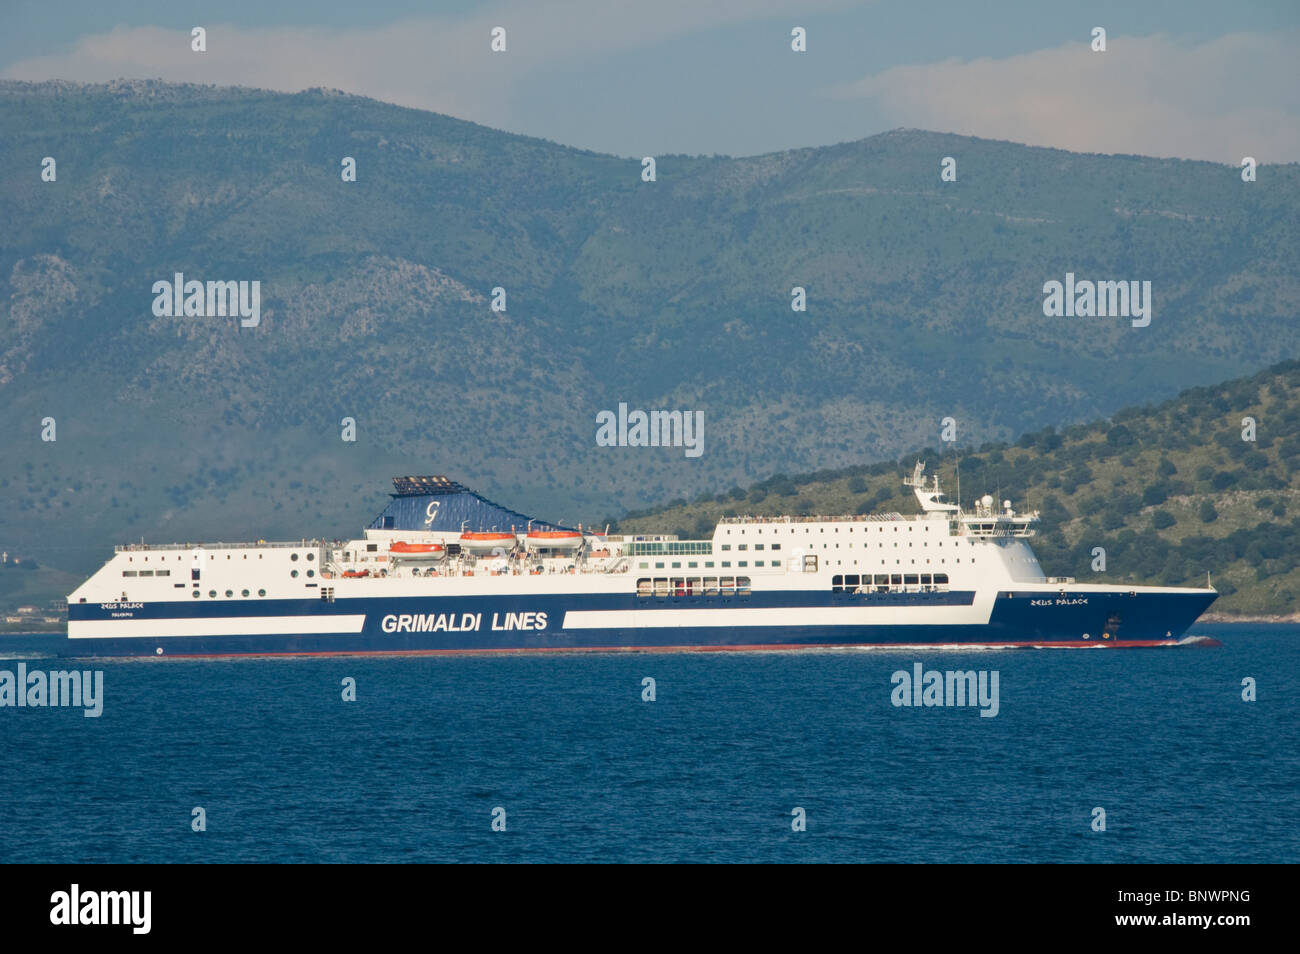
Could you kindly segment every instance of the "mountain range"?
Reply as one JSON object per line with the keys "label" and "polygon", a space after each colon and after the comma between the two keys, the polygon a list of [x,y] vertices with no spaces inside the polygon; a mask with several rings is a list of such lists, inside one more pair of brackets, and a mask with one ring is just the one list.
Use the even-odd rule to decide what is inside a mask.
{"label": "mountain range", "polygon": [[[295,94],[124,80],[104,85],[0,82],[0,401],[0,484],[6,503],[0,546],[71,574],[93,570],[117,541],[336,537],[355,531],[382,507],[390,475],[441,472],[513,507],[569,524],[793,475],[890,462],[955,427],[952,455],[1094,421],[1258,371],[1299,353],[1300,167],[1263,165],[1252,183],[1233,167],[1193,161],[1084,154],[915,130],[755,157],[656,155],[650,182],[642,158],[598,154],[329,90]],[[678,447],[597,447],[596,415],[620,407],[703,411],[703,454],[690,458]],[[259,281],[261,322],[246,328],[234,317],[157,317],[152,286],[177,274],[202,281]],[[1081,280],[1151,282],[1153,311],[1147,328],[1118,317],[1047,317],[1043,287],[1070,274]],[[956,181],[940,180],[942,158],[955,158]],[[791,310],[794,287],[805,289],[807,311]],[[56,160],[54,182],[41,177],[45,157]],[[341,175],[346,157],[355,159],[355,182]]]}

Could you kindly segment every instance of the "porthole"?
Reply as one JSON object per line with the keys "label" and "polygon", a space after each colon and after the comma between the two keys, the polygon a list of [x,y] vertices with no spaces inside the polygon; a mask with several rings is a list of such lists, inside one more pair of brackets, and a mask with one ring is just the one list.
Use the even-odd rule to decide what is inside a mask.
{"label": "porthole", "polygon": [[192,597],[195,598],[199,598],[201,593],[197,590],[196,590],[192,592]]}
{"label": "porthole", "polygon": [[309,568],[306,572],[307,577],[314,577],[314,570],[310,569]]}
{"label": "porthole", "polygon": [[250,591],[247,589],[243,589],[242,592],[242,596],[246,598],[250,596]]}
{"label": "porthole", "polygon": [[314,553],[308,553],[306,557],[307,561],[313,561],[315,556]]}
{"label": "porthole", "polygon": [[233,597],[233,590],[229,589],[225,591],[225,596],[228,598]]}
{"label": "porthole", "polygon": [[209,593],[209,597],[214,599],[217,595],[217,591],[215,590],[210,590]]}
{"label": "porthole", "polygon": [[295,569],[291,571],[291,577],[296,578],[297,578],[299,574],[297,570]]}
{"label": "porthole", "polygon": [[259,589],[258,594],[261,598],[266,596],[266,590],[264,589]]}
{"label": "porthole", "polygon": [[291,553],[291,561],[296,561],[299,559],[299,555],[297,553],[293,553],[292,555]]}

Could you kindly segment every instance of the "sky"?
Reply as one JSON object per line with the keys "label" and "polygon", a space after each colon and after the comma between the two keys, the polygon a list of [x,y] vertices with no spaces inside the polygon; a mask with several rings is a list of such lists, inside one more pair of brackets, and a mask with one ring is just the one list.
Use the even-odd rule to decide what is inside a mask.
{"label": "sky", "polygon": [[[417,2],[410,0],[232,0],[143,0],[127,4],[107,0],[0,0],[0,79],[100,81],[145,78],[295,91],[320,85],[615,155],[714,154],[747,155],[854,140],[897,127],[951,132],[1087,152],[1136,154],[1238,163],[1247,154],[1262,163],[1300,162],[1300,0],[1122,0],[1008,0],[1001,2],[930,0],[544,0]],[[207,31],[207,53],[190,50],[191,28]],[[506,29],[506,52],[491,52],[491,30]],[[805,29],[807,52],[791,51],[791,30]],[[1106,52],[1091,50],[1093,28],[1106,29]]]}

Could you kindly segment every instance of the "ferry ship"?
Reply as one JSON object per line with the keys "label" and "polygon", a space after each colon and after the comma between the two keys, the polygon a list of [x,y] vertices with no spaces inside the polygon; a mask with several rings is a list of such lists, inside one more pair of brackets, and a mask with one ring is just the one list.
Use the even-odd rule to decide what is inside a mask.
{"label": "ferry ship", "polygon": [[116,546],[113,557],[69,596],[69,622],[61,653],[74,656],[193,656],[627,650],[742,650],[823,647],[1146,647],[1174,645],[1217,596],[1214,589],[1079,583],[1069,577],[1045,577],[1029,544],[1038,517],[984,495],[970,511],[945,500],[937,475],[927,478],[921,462],[904,482],[915,493],[919,514],[722,518],[709,539],[685,540],[672,535],[617,534],[547,523],[504,508],[443,476],[398,477],[385,510],[354,540]]}

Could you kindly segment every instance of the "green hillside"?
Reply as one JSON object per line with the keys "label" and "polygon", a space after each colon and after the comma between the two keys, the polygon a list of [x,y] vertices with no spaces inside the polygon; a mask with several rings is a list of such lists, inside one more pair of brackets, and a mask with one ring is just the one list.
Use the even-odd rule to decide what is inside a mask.
{"label": "green hillside", "polygon": [[[935,421],[950,414],[963,422],[962,439],[977,443],[1103,417],[1300,355],[1300,165],[1264,166],[1250,185],[1231,167],[1204,162],[1080,154],[908,129],[841,144],[746,158],[657,155],[657,182],[641,182],[641,158],[603,155],[320,89],[297,94],[133,81],[100,85],[0,82],[0,453],[1,546],[60,570],[88,573],[118,542],[333,536],[354,532],[382,507],[391,474],[444,472],[515,508],[571,523],[786,473],[890,459],[931,440]],[[1155,315],[1146,329],[1119,318],[1045,318],[1042,285],[1069,272],[1094,279],[1152,281]],[[232,318],[155,318],[151,285],[178,272],[200,280],[260,280],[262,324],[244,329]],[[704,455],[689,459],[680,448],[596,447],[595,414],[618,407],[700,410],[705,416]],[[958,181],[939,181],[941,157],[958,159]],[[791,288],[807,288],[808,312],[791,312]],[[357,181],[341,181],[342,157],[357,159]],[[40,180],[44,156],[57,159],[57,181]],[[488,306],[496,286],[508,292],[504,314]],[[343,418],[356,420],[357,442],[340,440]],[[57,442],[39,439],[46,417],[57,421]]]}
{"label": "green hillside", "polygon": [[[861,513],[877,511],[917,512],[915,498],[900,482],[918,458],[937,468],[947,491],[954,496],[960,470],[962,504],[967,507],[984,494],[1011,500],[1018,510],[1040,510],[1041,524],[1033,546],[1046,573],[1087,580],[1183,585],[1204,584],[1207,571],[1222,595],[1212,609],[1223,617],[1300,614],[1300,361],[1289,361],[1251,377],[1216,386],[1192,389],[1156,407],[1124,409],[1105,421],[1026,434],[1015,442],[925,448],[891,462],[791,476],[779,474],[751,486],[629,515],[615,524],[624,532],[673,531],[687,538],[710,532],[720,516]],[[1092,571],[1093,547],[1106,549],[1106,573]],[[1244,441],[1242,419],[1256,420],[1256,440]]]}

